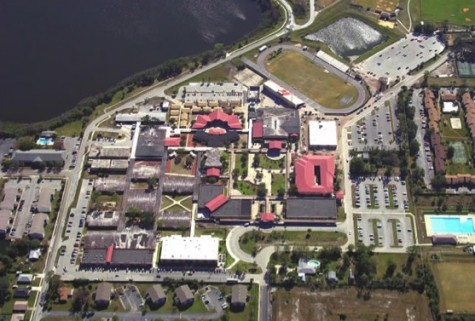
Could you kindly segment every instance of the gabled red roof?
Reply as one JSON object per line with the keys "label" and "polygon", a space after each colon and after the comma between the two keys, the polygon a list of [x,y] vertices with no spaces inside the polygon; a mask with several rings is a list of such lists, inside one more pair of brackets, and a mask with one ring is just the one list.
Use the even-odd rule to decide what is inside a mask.
{"label": "gabled red roof", "polygon": [[216,110],[208,115],[198,115],[198,116],[192,127],[194,129],[201,129],[207,127],[209,122],[212,122],[218,120],[224,123],[226,123],[229,128],[236,129],[242,129],[242,126],[237,115],[227,115],[224,111],[220,110]]}
{"label": "gabled red roof", "polygon": [[282,143],[281,141],[273,140],[275,141],[270,141],[268,145],[268,148],[272,150],[273,149],[280,149],[278,150],[282,149]]}
{"label": "gabled red roof", "polygon": [[112,259],[113,249],[114,251],[114,247],[115,246],[111,245],[107,248],[106,257],[106,264],[110,264]]}
{"label": "gabled red roof", "polygon": [[207,169],[206,174],[207,177],[211,177],[215,176],[219,177],[220,175],[220,168],[216,167],[211,167]]}
{"label": "gabled red roof", "polygon": [[[308,155],[300,157],[295,163],[295,174],[296,186],[299,193],[304,194],[317,194],[315,195],[329,194],[333,192],[333,182],[335,167],[335,160],[333,156],[321,155]],[[316,171],[316,167],[319,167],[319,181],[317,183]]]}
{"label": "gabled red roof", "polygon": [[275,217],[276,216],[272,213],[261,213],[260,216],[260,221],[265,222],[270,222],[274,221]]}
{"label": "gabled red roof", "polygon": [[213,199],[204,205],[210,212],[213,212],[226,203],[229,200],[222,194],[220,194]]}
{"label": "gabled red roof", "polygon": [[180,146],[180,137],[168,137],[170,138],[165,138],[164,143],[165,146],[168,147],[175,147]]}
{"label": "gabled red roof", "polygon": [[253,122],[253,128],[252,137],[255,138],[263,138],[263,121],[261,120],[257,120]]}

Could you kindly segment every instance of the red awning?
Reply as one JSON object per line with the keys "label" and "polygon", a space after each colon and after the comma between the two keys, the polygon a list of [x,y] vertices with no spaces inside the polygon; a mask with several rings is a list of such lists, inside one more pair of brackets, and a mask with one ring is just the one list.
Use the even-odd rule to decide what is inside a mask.
{"label": "red awning", "polygon": [[206,172],[206,176],[209,177],[217,176],[218,178],[220,175],[220,168],[216,167],[210,167],[212,168],[208,168]]}
{"label": "red awning", "polygon": [[272,213],[261,213],[260,216],[260,221],[265,222],[273,222],[275,218],[275,215]]}
{"label": "red awning", "polygon": [[107,248],[106,257],[106,264],[110,264],[112,259],[113,249],[114,251],[114,247],[115,246],[111,245]]}
{"label": "red awning", "polygon": [[175,147],[180,146],[180,137],[168,137],[170,138],[165,138],[164,143],[165,146],[168,147]]}
{"label": "red awning", "polygon": [[282,149],[282,143],[283,142],[279,141],[273,140],[275,141],[270,141],[268,145],[269,147],[267,148],[272,149],[280,149],[278,150]]}
{"label": "red awning", "polygon": [[222,194],[219,195],[207,203],[206,203],[205,207],[211,212],[213,212],[226,203],[229,200]]}

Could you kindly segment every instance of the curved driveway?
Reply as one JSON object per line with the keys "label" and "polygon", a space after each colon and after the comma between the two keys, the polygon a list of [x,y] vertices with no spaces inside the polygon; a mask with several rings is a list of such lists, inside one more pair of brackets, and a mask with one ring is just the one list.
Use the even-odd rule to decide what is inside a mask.
{"label": "curved driveway", "polygon": [[[303,100],[305,104],[325,114],[341,114],[345,115],[353,112],[365,104],[367,100],[367,94],[366,89],[363,84],[353,78],[349,75],[343,72],[319,58],[314,54],[297,47],[289,45],[278,45],[267,49],[258,56],[257,64],[245,58],[242,59],[247,65],[269,79],[277,83],[288,90],[289,92]],[[303,55],[322,67],[340,78],[345,82],[349,83],[357,89],[358,95],[357,99],[351,106],[340,109],[334,109],[326,107],[316,102],[294,88],[269,72],[265,69],[265,64],[267,56],[278,49],[297,52]]]}

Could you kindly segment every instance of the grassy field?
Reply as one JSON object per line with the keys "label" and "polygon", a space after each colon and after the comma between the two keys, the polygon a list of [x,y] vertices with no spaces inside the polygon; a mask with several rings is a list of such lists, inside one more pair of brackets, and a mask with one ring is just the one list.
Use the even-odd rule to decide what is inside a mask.
{"label": "grassy field", "polygon": [[285,175],[283,174],[274,174],[273,173],[272,178],[271,195],[278,195],[279,188],[280,189],[284,189],[285,191]]}
{"label": "grassy field", "polygon": [[306,246],[341,245],[347,242],[347,238],[345,234],[337,232],[325,232],[309,231],[311,232],[292,231],[265,233],[258,231],[254,231],[243,234],[239,241],[240,246],[243,251],[250,254],[258,250],[259,248],[279,243],[280,244],[293,245]]}
{"label": "grassy field", "polygon": [[475,1],[459,0],[452,0],[448,1],[444,0],[416,0],[420,2],[422,20],[435,23],[441,23],[447,20],[449,24],[464,25],[474,25],[475,21]]}
{"label": "grassy field", "polygon": [[471,262],[467,262],[443,261],[444,262],[433,263],[433,269],[439,290],[441,302],[440,303],[441,312],[450,309],[457,313],[465,312],[470,313],[475,313],[475,306],[473,303],[475,299],[475,293],[473,290],[475,287],[475,280],[472,276],[475,272],[475,263]]}
{"label": "grassy field", "polygon": [[290,291],[282,289],[277,290],[273,295],[273,311],[272,316],[275,321],[281,320],[304,321],[308,320],[319,321],[330,321],[349,320],[353,321],[386,320],[390,321],[411,320],[426,321],[433,320],[428,305],[428,300],[425,295],[414,292],[400,293],[402,292],[383,290],[371,290],[371,299],[365,300],[357,295],[357,288],[351,287],[346,289],[310,292],[310,290],[299,288],[295,288]]}
{"label": "grassy field", "polygon": [[289,52],[285,51],[271,61],[267,68],[273,74],[311,99],[328,108],[337,109],[346,108],[357,99],[358,91],[353,85],[349,84],[334,74],[327,71],[304,56],[296,52]]}

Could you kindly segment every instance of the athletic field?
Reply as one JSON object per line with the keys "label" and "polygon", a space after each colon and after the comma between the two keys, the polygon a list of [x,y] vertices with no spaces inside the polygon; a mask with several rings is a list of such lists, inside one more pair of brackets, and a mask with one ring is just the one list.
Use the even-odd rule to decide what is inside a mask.
{"label": "athletic field", "polygon": [[290,51],[284,51],[273,59],[267,62],[266,69],[277,77],[316,102],[327,108],[338,109],[346,108],[356,101],[358,94],[357,90],[353,85],[346,83],[340,78],[334,74],[329,72],[306,57],[296,52]]}
{"label": "athletic field", "polygon": [[434,263],[433,265],[433,269],[440,295],[440,310],[444,312],[447,310],[452,310],[456,313],[466,312],[469,313],[475,313],[475,290],[475,279],[473,276],[475,272],[475,263],[468,261],[459,261],[451,260],[446,262]]}
{"label": "athletic field", "polygon": [[464,25],[475,25],[475,1],[467,0],[415,0],[420,1],[422,21],[437,23],[441,23],[447,20],[449,24]]}

